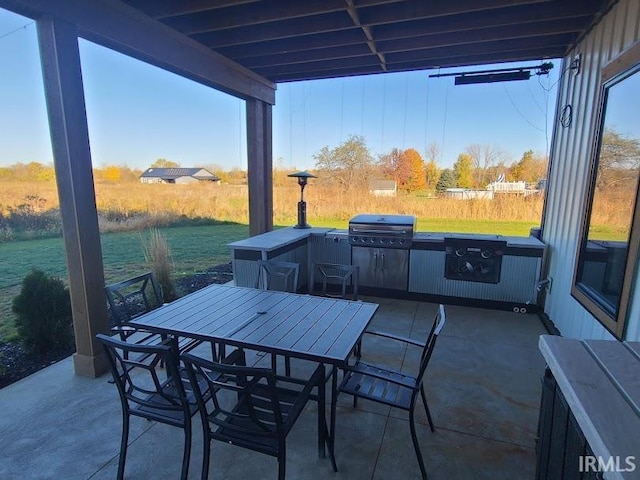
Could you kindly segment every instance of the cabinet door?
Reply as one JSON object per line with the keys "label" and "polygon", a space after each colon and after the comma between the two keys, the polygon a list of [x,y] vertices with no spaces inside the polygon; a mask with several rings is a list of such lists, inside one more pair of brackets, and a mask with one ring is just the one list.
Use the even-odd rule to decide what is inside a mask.
{"label": "cabinet door", "polygon": [[359,282],[361,286],[370,287],[374,287],[378,286],[378,273],[379,249],[363,247],[352,247],[352,264],[359,266]]}
{"label": "cabinet door", "polygon": [[402,290],[407,290],[408,286],[408,270],[409,250],[382,248],[378,250],[378,262],[380,275],[378,287]]}

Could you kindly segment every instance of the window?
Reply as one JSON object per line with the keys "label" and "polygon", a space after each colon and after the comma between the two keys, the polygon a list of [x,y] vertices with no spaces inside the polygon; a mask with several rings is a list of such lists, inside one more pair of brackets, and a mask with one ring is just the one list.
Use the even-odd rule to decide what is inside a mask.
{"label": "window", "polygon": [[603,81],[598,139],[595,145],[590,187],[587,199],[576,265],[575,278],[572,294],[610,331],[618,338],[623,339],[626,314],[637,260],[640,237],[640,213],[638,191],[640,172],[640,102],[638,94],[640,90],[640,42],[603,69]]}

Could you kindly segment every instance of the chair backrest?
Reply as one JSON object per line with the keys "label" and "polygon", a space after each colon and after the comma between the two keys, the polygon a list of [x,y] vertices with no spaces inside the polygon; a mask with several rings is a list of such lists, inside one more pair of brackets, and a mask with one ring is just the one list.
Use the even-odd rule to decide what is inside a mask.
{"label": "chair backrest", "polygon": [[416,378],[416,388],[419,388],[423,381],[423,377],[434,349],[438,337],[444,327],[446,320],[446,316],[444,306],[440,304],[430,331],[428,336],[421,356],[420,367],[418,375]]}
{"label": "chair backrest", "polygon": [[117,325],[121,325],[138,316],[161,306],[163,303],[162,293],[153,273],[150,272],[145,274],[120,282],[106,286],[105,290],[113,324]]}
{"label": "chair backrest", "polygon": [[272,290],[295,293],[297,291],[299,271],[300,265],[297,263],[280,261],[266,260],[258,260],[258,266],[259,270],[256,288],[267,290]]}
{"label": "chair backrest", "polygon": [[[212,437],[222,440],[227,440],[226,435],[244,439],[246,445],[254,442],[259,445],[263,442],[264,438],[277,438],[283,434],[283,419],[278,398],[275,375],[271,369],[224,364],[210,361],[192,354],[186,353],[181,356],[191,383],[203,420],[209,422]],[[206,379],[206,385],[211,395],[211,407],[207,410],[207,402],[201,390],[203,384],[196,381],[197,377]]]}
{"label": "chair backrest", "polygon": [[[348,290],[349,283],[353,287],[351,299],[358,300],[359,274],[359,266],[355,265],[351,265],[328,263],[314,263],[312,266],[312,275],[310,289],[311,294],[315,294],[315,286],[316,276],[319,275],[322,283],[322,287],[321,294],[325,296],[337,296],[344,299],[349,299]],[[339,284],[341,289],[339,294],[335,295],[327,289],[333,284]]]}
{"label": "chair backrest", "polygon": [[[96,338],[103,345],[115,383],[118,389],[124,411],[129,412],[136,408],[139,412],[154,411],[162,416],[163,411],[168,418],[175,417],[175,412],[188,412],[189,408],[185,391],[178,370],[178,360],[177,340],[173,337],[166,338],[162,343],[151,345],[144,345],[129,343],[99,333]],[[179,379],[173,382],[171,390],[165,389],[166,380],[159,379],[157,367],[164,363],[167,379]],[[154,418],[160,420],[155,414],[146,418]]]}

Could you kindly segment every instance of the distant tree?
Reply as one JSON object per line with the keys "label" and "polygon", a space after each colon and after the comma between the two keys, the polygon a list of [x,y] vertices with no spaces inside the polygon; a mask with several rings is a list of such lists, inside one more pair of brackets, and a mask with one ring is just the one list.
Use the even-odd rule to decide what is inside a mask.
{"label": "distant tree", "polygon": [[412,148],[404,151],[402,155],[404,163],[408,164],[409,175],[403,186],[407,191],[411,191],[422,190],[426,188],[425,166],[422,158],[418,151]]}
{"label": "distant tree", "polygon": [[105,180],[111,182],[119,182],[122,178],[122,173],[120,167],[114,166],[108,166],[102,171],[102,175]]}
{"label": "distant tree", "polygon": [[389,153],[381,155],[379,158],[378,163],[382,175],[386,178],[395,180],[399,184],[407,178],[409,174],[407,166],[403,162],[402,155],[403,151],[397,148],[393,148]]}
{"label": "distant tree", "polygon": [[603,189],[630,179],[636,180],[638,170],[640,167],[640,140],[636,138],[626,136],[610,128],[605,128],[602,140],[601,148],[598,160],[597,189]]}
{"label": "distant tree", "polygon": [[366,185],[373,172],[373,159],[365,142],[364,137],[356,135],[350,135],[346,141],[330,150],[328,146],[323,147],[314,157],[316,163],[316,167],[319,171],[323,172],[330,178],[338,182],[346,187]]}
{"label": "distant tree", "polygon": [[546,173],[548,163],[546,158],[538,156],[535,156],[532,150],[525,151],[521,159],[510,168],[510,179],[518,181],[524,181],[528,183],[535,183],[540,179],[544,177]]}
{"label": "distant tree", "polygon": [[426,188],[433,189],[437,182],[440,177],[440,170],[437,165],[437,163],[433,160],[429,160],[425,165],[425,178]]}
{"label": "distant tree", "polygon": [[427,162],[432,162],[436,163],[440,160],[441,150],[439,144],[436,142],[431,142],[426,149],[426,156],[425,158]]}
{"label": "distant tree", "polygon": [[149,167],[154,168],[174,168],[181,167],[179,163],[162,158],[159,158]]}
{"label": "distant tree", "polygon": [[435,187],[437,192],[441,193],[445,191],[449,188],[454,188],[456,185],[456,181],[455,174],[452,170],[447,168],[442,171],[438,180]]}
{"label": "distant tree", "polygon": [[473,159],[469,154],[463,153],[459,155],[457,160],[454,164],[453,168],[455,173],[456,181],[457,186],[461,188],[471,188],[473,185]]}
{"label": "distant tree", "polygon": [[489,182],[490,178],[487,172],[504,158],[504,154],[499,148],[489,145],[472,144],[466,147],[466,153],[471,157],[473,165],[473,175],[476,186],[483,187]]}

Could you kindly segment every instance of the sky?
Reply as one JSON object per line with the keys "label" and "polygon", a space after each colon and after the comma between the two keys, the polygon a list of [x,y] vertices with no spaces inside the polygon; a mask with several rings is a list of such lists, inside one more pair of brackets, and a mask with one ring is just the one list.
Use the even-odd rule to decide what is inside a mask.
{"label": "sky", "polygon": [[[489,145],[503,152],[506,164],[518,161],[527,149],[544,156],[548,151],[553,123],[560,65],[558,61],[549,76],[535,76],[527,81],[478,85],[454,86],[453,77],[429,78],[431,74],[462,71],[466,69],[432,70],[279,84],[273,109],[273,166],[288,169],[309,169],[315,166],[314,156],[323,146],[336,147],[353,135],[362,135],[374,158],[395,148],[414,148],[424,156],[428,144],[438,143],[441,153],[438,164],[443,168],[451,166],[469,144]],[[227,170],[234,168],[246,169],[246,137],[244,101],[81,39],[79,43],[93,166],[119,165],[144,169],[160,157],[185,166],[217,165]],[[35,161],[52,164],[52,158],[35,25],[32,20],[0,8],[0,166]],[[466,68],[468,70],[488,69],[493,66]],[[527,62],[522,65],[536,65],[542,62]]]}

